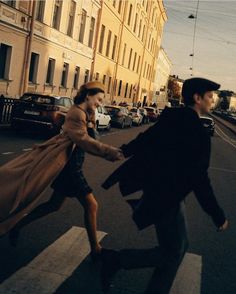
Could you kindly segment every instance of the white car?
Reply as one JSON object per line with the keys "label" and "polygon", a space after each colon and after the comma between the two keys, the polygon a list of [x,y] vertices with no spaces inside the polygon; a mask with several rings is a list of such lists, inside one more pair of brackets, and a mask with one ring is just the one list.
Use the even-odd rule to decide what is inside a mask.
{"label": "white car", "polygon": [[129,111],[132,118],[132,120],[133,124],[138,125],[138,126],[142,124],[143,119],[143,115],[142,115],[140,110],[138,108],[132,107],[134,108],[130,108]]}
{"label": "white car", "polygon": [[107,111],[103,106],[98,106],[95,112],[96,127],[97,131],[99,129],[103,129],[110,130],[111,124],[111,118]]}

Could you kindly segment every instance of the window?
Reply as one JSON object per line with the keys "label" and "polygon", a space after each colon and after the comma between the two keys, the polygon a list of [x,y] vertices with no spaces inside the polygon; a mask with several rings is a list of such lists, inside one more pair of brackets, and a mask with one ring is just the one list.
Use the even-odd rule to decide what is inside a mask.
{"label": "window", "polygon": [[142,43],[144,41],[144,37],[146,28],[144,24],[143,28],[142,39]]}
{"label": "window", "polygon": [[139,70],[140,62],[141,56],[139,55],[137,67],[137,71],[136,71],[138,74]]}
{"label": "window", "polygon": [[122,84],[122,80],[120,80],[118,90],[118,96],[122,95],[121,94]]}
{"label": "window", "polygon": [[122,4],[122,0],[119,0],[118,13],[121,13]]}
{"label": "window", "polygon": [[79,42],[83,43],[85,30],[86,22],[87,13],[86,10],[82,9],[82,13],[81,18],[80,27]]}
{"label": "window", "polygon": [[122,65],[124,65],[125,57],[127,45],[125,42],[124,47],[122,61]]}
{"label": "window", "polygon": [[107,43],[106,52],[106,56],[109,57],[110,45],[111,39],[111,35],[112,33],[109,29]]}
{"label": "window", "polygon": [[68,21],[67,35],[72,36],[73,32],[74,21],[75,15],[76,6],[76,2],[72,0],[70,4],[69,18]]}
{"label": "window", "polygon": [[2,43],[0,45],[0,79],[9,79],[10,65],[12,49],[12,47]]}
{"label": "window", "polygon": [[112,54],[112,59],[114,60],[115,59],[116,47],[117,41],[117,37],[115,34],[114,39],[113,47]]}
{"label": "window", "polygon": [[99,73],[96,73],[95,80],[97,80],[98,82],[99,78]]}
{"label": "window", "polygon": [[102,24],[100,36],[99,48],[99,52],[102,53],[103,47],[104,38],[105,32],[105,26],[103,25]]}
{"label": "window", "polygon": [[110,93],[111,83],[112,77],[109,77],[108,84],[107,94],[108,93]]}
{"label": "window", "polygon": [[138,14],[136,12],[135,18],[134,27],[133,30],[135,34],[136,32],[138,19]]}
{"label": "window", "polygon": [[87,69],[85,70],[84,83],[87,83],[89,80],[89,70]]}
{"label": "window", "polygon": [[106,75],[103,75],[103,83],[105,86],[106,80]]}
{"label": "window", "polygon": [[116,0],[113,1],[113,6],[116,7]]}
{"label": "window", "polygon": [[150,47],[151,35],[150,33],[149,37],[148,46],[148,50]]}
{"label": "window", "polygon": [[130,67],[132,56],[133,50],[131,47],[130,52],[128,66],[129,69]]}
{"label": "window", "polygon": [[133,87],[132,83],[130,87],[129,98],[131,98]]}
{"label": "window", "polygon": [[39,54],[33,53],[32,51],[31,56],[30,66],[29,73],[29,82],[36,83],[37,79],[38,68],[39,58]]}
{"label": "window", "polygon": [[79,80],[80,72],[80,67],[76,66],[74,74],[73,88],[76,89],[78,89]]}
{"label": "window", "polygon": [[6,1],[1,1],[13,7],[16,7],[16,1],[10,1],[4,0]]}
{"label": "window", "polygon": [[129,26],[131,22],[132,10],[133,7],[131,3],[130,5],[129,14],[128,20],[128,24]]}
{"label": "window", "polygon": [[93,17],[91,17],[90,25],[89,38],[88,45],[91,49],[92,47],[94,34],[95,24],[95,18]]}
{"label": "window", "polygon": [[125,99],[127,97],[128,87],[128,83],[126,83],[125,91],[124,95]]}
{"label": "window", "polygon": [[54,72],[55,68],[55,59],[49,58],[47,71],[46,80],[46,84],[53,85]]}
{"label": "window", "polygon": [[140,18],[139,27],[138,37],[142,36],[141,35],[142,21]]}
{"label": "window", "polygon": [[146,79],[148,79],[149,71],[149,67],[150,67],[148,63],[146,75]]}
{"label": "window", "polygon": [[55,0],[54,8],[53,19],[52,27],[58,30],[60,26],[61,11],[62,7],[62,0]]}
{"label": "window", "polygon": [[39,0],[37,1],[36,2],[36,17],[35,15],[36,20],[41,21],[42,23],[43,19],[44,13],[45,4],[45,0]]}
{"label": "window", "polygon": [[133,64],[133,69],[132,69],[134,72],[135,68],[136,60],[137,56],[137,52],[135,52]]}
{"label": "window", "polygon": [[61,86],[65,88],[67,87],[67,81],[69,68],[69,64],[68,63],[64,63],[63,66],[63,68],[61,80]]}

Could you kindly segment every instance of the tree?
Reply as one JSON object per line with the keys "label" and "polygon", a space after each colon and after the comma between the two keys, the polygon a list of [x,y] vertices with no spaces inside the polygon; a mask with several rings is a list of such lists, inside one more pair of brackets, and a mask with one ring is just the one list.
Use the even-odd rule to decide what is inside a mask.
{"label": "tree", "polygon": [[168,82],[168,90],[169,96],[170,98],[174,98],[179,100],[181,96],[181,88],[179,84],[176,80],[170,79]]}
{"label": "tree", "polygon": [[219,96],[220,100],[221,100],[220,103],[220,108],[223,110],[228,110],[230,103],[230,99],[234,93],[233,91],[225,90],[221,90],[218,96]]}

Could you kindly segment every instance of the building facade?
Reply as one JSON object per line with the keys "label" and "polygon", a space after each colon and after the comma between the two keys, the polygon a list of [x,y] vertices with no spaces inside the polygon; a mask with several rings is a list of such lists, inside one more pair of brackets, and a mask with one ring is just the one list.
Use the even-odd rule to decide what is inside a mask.
{"label": "building facade", "polygon": [[[94,55],[93,51],[96,29],[98,12],[100,8],[100,1],[93,0],[89,1],[68,0],[64,1],[58,0],[49,1],[0,1],[0,27],[1,33],[0,38],[1,50],[0,54],[1,58],[0,63],[0,93],[5,96],[16,97],[26,91],[49,93],[73,97],[80,85],[89,80],[90,76],[91,63]],[[24,81],[26,67],[28,62],[28,76],[27,81]],[[31,35],[33,29],[33,37]]]}
{"label": "building facade", "polygon": [[156,60],[159,53],[164,23],[166,19],[166,14],[162,1],[135,0],[129,1],[95,0],[66,0],[10,1],[0,1],[0,94],[11,97],[18,97],[24,92],[28,91],[33,92],[48,93],[73,97],[81,84],[91,79],[101,80],[106,86],[106,102],[110,104],[113,100],[131,102],[152,100],[154,83],[154,79],[156,75]]}
{"label": "building facade", "polygon": [[99,26],[98,46],[96,52],[93,76],[106,84],[107,93],[106,98],[107,102],[125,102],[130,103],[140,101],[144,102],[152,99],[154,78],[156,74],[156,60],[159,52],[164,24],[167,19],[162,1],[135,0],[129,1],[121,1],[103,0],[102,7],[101,21]]}
{"label": "building facade", "polygon": [[168,93],[167,95],[168,83],[169,77],[171,72],[172,64],[167,54],[163,48],[161,48],[159,52],[158,58],[157,61],[156,75],[154,83],[154,89],[153,102],[157,103],[158,104],[162,104],[168,102]]}

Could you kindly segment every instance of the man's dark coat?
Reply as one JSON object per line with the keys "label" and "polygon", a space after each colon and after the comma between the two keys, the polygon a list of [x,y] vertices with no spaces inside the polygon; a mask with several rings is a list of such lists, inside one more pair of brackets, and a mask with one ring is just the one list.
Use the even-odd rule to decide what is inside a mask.
{"label": "man's dark coat", "polygon": [[218,204],[214,195],[207,172],[209,165],[211,144],[209,135],[206,132],[197,114],[192,108],[185,108],[166,108],[163,112],[158,122],[128,144],[121,147],[125,156],[130,158],[113,173],[105,182],[103,186],[106,190],[118,182],[122,195],[126,196],[140,190],[144,192],[141,199],[135,207],[133,217],[138,227],[142,229],[151,224],[156,223],[167,210],[176,205],[181,201],[193,190],[203,210],[211,216],[215,224],[219,227],[224,223],[225,219],[224,213]]}

